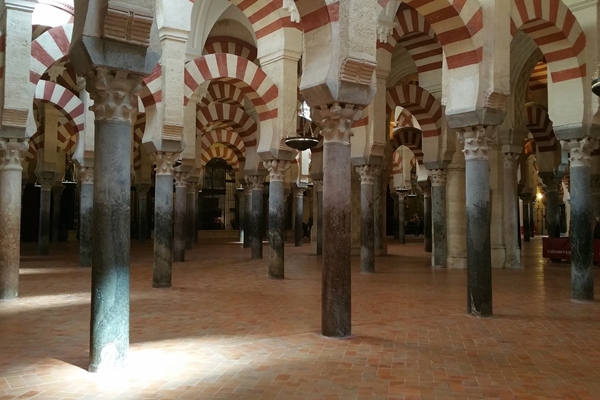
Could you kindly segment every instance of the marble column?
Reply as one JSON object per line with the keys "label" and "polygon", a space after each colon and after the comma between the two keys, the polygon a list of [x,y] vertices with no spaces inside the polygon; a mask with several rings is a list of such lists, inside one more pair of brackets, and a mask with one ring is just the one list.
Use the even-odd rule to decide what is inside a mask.
{"label": "marble column", "polygon": [[376,181],[380,175],[381,167],[373,165],[363,165],[355,168],[360,177],[361,183],[361,247],[360,256],[362,273],[375,273],[375,217],[374,204]]}
{"label": "marble column", "polygon": [[446,201],[446,194],[447,172],[445,169],[436,169],[431,171],[431,190],[433,237],[433,247],[432,266],[439,268],[446,268],[448,255],[447,248]]}
{"label": "marble column", "polygon": [[252,202],[252,189],[247,180],[247,184],[245,188],[243,193],[244,197],[244,237],[243,248],[251,248],[251,236]]}
{"label": "marble column", "polygon": [[95,112],[94,166],[93,259],[92,267],[90,359],[89,371],[93,372],[110,371],[123,368],[126,362],[129,346],[130,264],[130,247],[131,131],[132,116],[138,103],[137,93],[142,83],[142,77],[128,74],[122,71],[115,72],[98,66],[95,71],[89,73],[87,77],[87,87],[95,104],[90,108]]}
{"label": "marble column", "polygon": [[316,226],[317,232],[316,251],[316,255],[323,255],[323,180],[314,180],[317,196],[317,217]]}
{"label": "marble column", "polygon": [[[543,180],[545,188],[546,200],[546,217],[547,233],[550,238],[558,238],[561,236],[560,231],[560,209],[558,188],[558,184],[556,179],[549,177]],[[592,214],[592,221],[593,219],[593,212]]]}
{"label": "marble column", "polygon": [[188,180],[187,184],[186,193],[186,203],[185,226],[185,250],[191,250],[194,248],[196,231],[197,230],[196,223],[196,218],[197,210],[196,212],[198,190],[197,187],[197,181]]}
{"label": "marble column", "polygon": [[530,242],[531,235],[530,228],[531,228],[530,221],[530,210],[531,194],[522,194],[521,197],[523,204],[522,210],[523,210],[522,216],[523,224],[523,242]]}
{"label": "marble column", "polygon": [[247,177],[248,183],[252,191],[252,195],[249,232],[250,234],[251,258],[254,259],[263,259],[263,201],[264,181],[265,177],[261,175],[252,175]]}
{"label": "marble column", "polygon": [[92,240],[93,224],[93,202],[94,180],[94,168],[86,167],[81,167],[79,172],[80,182],[80,202],[79,225],[79,267],[92,267],[92,258],[93,244]]}
{"label": "marble column", "polygon": [[54,176],[53,172],[51,175],[38,177],[38,182],[40,185],[40,202],[39,219],[38,242],[37,255],[49,255],[50,224],[50,215],[51,207],[52,187],[54,183]]}
{"label": "marble column", "polygon": [[570,186],[571,226],[570,230],[571,244],[571,281],[572,287],[571,296],[573,300],[590,301],[594,299],[593,233],[593,224],[591,188],[591,152],[597,145],[597,141],[586,137],[578,140],[574,139],[561,142],[563,149],[569,151],[570,171]]}
{"label": "marble column", "polygon": [[506,256],[505,257],[504,268],[518,269],[522,268],[520,260],[520,255],[518,235],[519,220],[517,211],[519,207],[517,192],[517,167],[520,156],[520,154],[508,152],[504,153],[503,162],[504,185],[503,196],[503,232]]}
{"label": "marble column", "polygon": [[373,186],[374,194],[373,204],[374,214],[374,240],[375,256],[383,255],[387,254],[387,249],[384,244],[385,232],[384,216],[385,204],[385,192],[382,183],[383,176],[381,167],[376,171],[378,175],[374,177],[374,182]]}
{"label": "marble column", "polygon": [[406,229],[405,214],[406,200],[408,193],[408,189],[403,188],[403,189],[396,188],[396,192],[398,199],[398,243],[404,245],[402,244],[406,244],[406,232],[405,234]]}
{"label": "marble column", "polygon": [[303,228],[303,208],[305,188],[296,188],[295,191],[296,202],[295,225],[295,247],[301,247],[303,244],[304,229]]}
{"label": "marble column", "polygon": [[284,279],[284,250],[285,246],[284,237],[285,225],[284,206],[285,202],[284,195],[284,186],[285,174],[290,165],[290,161],[278,160],[269,160],[262,163],[269,172],[269,216],[268,220],[269,228],[268,232],[269,240],[269,254],[268,279]]}
{"label": "marble column", "polygon": [[[287,241],[287,233],[289,208],[289,204],[290,198],[291,188],[287,187],[285,188],[284,189],[284,210],[285,222],[284,237],[283,235],[284,241]],[[293,220],[294,218],[294,212],[291,212],[292,216],[289,220]]]}
{"label": "marble column", "polygon": [[185,172],[177,171],[174,173],[175,181],[175,195],[174,218],[174,231],[173,254],[173,260],[176,262],[185,262],[186,236],[186,214],[187,192],[187,181],[189,174]]}
{"label": "marble column", "polygon": [[65,187],[61,185],[59,186],[53,186],[51,190],[52,194],[52,199],[53,204],[52,211],[52,229],[51,242],[60,242],[60,235],[61,215],[60,211],[61,207],[61,202],[62,194],[65,188]]}
{"label": "marble column", "polygon": [[[593,174],[591,178],[592,196],[592,202],[593,214],[594,218],[600,217],[600,174]],[[557,182],[559,186],[562,182]]]}
{"label": "marble column", "polygon": [[0,244],[0,300],[12,299],[18,297],[20,254],[21,193],[22,187],[22,174],[21,155],[29,149],[28,140],[22,140],[6,138],[0,138]]}
{"label": "marble column", "polygon": [[452,162],[448,168],[447,197],[447,213],[447,233],[448,255],[448,268],[453,269],[467,269],[466,248],[466,186],[465,175],[464,156],[458,151],[457,151]]}
{"label": "marble column", "polygon": [[535,202],[536,200],[534,195],[531,200],[528,204],[529,210],[529,224],[530,236],[533,237],[536,235],[535,218]]}
{"label": "marble column", "polygon": [[423,187],[424,207],[424,251],[428,253],[432,253],[432,208],[431,189],[428,183],[427,186]]}
{"label": "marble column", "polygon": [[459,137],[464,146],[464,150],[467,188],[466,187],[467,263],[467,274],[468,278],[467,293],[467,314],[478,317],[491,317],[493,313],[492,300],[492,279],[490,213],[490,176],[489,149],[490,141],[485,127],[477,126],[467,128],[459,132]]}
{"label": "marble column", "polygon": [[394,204],[393,213],[393,220],[395,221],[394,226],[394,238],[397,242],[399,239],[399,235],[400,233],[398,221],[399,215],[399,209],[398,198],[397,196],[393,196],[392,195]]}
{"label": "marble column", "polygon": [[144,244],[146,239],[148,230],[147,215],[147,195],[150,188],[150,184],[137,184],[136,188],[138,207],[138,244]]}
{"label": "marble column", "polygon": [[244,199],[245,201],[244,189],[239,187],[236,191],[236,197],[238,200],[238,210],[239,222],[238,220],[239,226],[238,230],[239,236],[239,242],[243,244],[244,243],[245,217],[245,204]]}
{"label": "marble column", "polygon": [[348,104],[343,108],[336,103],[329,109],[321,109],[322,120],[321,125],[321,133],[324,137],[323,156],[323,243],[327,245],[323,247],[322,286],[322,335],[329,337],[348,337],[351,333],[351,192],[351,151],[350,142],[351,126],[353,122],[361,113]]}
{"label": "marble column", "polygon": [[153,163],[156,165],[155,186],[155,205],[154,228],[154,252],[153,281],[152,286],[155,288],[171,288],[174,236],[174,215],[173,192],[173,164],[177,159],[178,155],[170,152],[158,152],[151,154]]}

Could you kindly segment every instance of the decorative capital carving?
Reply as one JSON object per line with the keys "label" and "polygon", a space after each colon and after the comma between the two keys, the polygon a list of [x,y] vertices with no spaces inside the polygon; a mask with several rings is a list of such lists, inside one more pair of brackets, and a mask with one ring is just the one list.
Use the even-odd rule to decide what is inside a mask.
{"label": "decorative capital carving", "polygon": [[156,165],[155,172],[156,170],[156,175],[173,175],[173,163],[178,159],[179,154],[170,152],[159,152],[150,154],[152,162]]}
{"label": "decorative capital carving", "polygon": [[319,111],[322,117],[322,120],[320,124],[322,129],[321,132],[326,142],[341,142],[350,144],[351,128],[354,122],[362,118],[362,108],[351,104],[342,105],[336,102],[329,106],[320,109]]}
{"label": "decorative capital carving", "polygon": [[361,85],[370,86],[371,84],[373,73],[377,65],[375,62],[348,56],[342,62],[339,78],[342,81],[353,83]]}
{"label": "decorative capital carving", "polygon": [[79,172],[80,183],[83,185],[84,184],[89,184],[93,185],[94,181],[94,168],[92,167],[80,167]]}
{"label": "decorative capital carving", "polygon": [[517,164],[520,158],[520,154],[514,153],[504,153],[503,160],[505,169],[513,169],[517,167]]}
{"label": "decorative capital carving", "polygon": [[380,20],[378,21],[377,32],[378,40],[382,43],[388,43],[388,39],[393,33],[394,29],[398,24],[394,22],[390,21]]}
{"label": "decorative capital carving", "polygon": [[288,11],[291,15],[291,22],[296,23],[300,23],[300,15],[294,0],[283,0],[283,3],[282,8]]}
{"label": "decorative capital carving", "polygon": [[285,173],[290,166],[291,162],[283,160],[268,160],[263,162],[264,167],[268,170],[270,174],[269,176],[272,183],[277,181],[282,182],[285,180]]}
{"label": "decorative capital carving", "polygon": [[187,178],[188,180],[189,174],[188,172],[175,171],[174,173],[175,185],[177,187],[187,187],[188,183]]}
{"label": "decorative capital carving", "polygon": [[313,180],[314,187],[318,193],[323,191],[323,180],[319,179],[315,180]]}
{"label": "decorative capital carving", "polygon": [[404,202],[409,192],[409,190],[405,188],[399,190],[399,188],[396,188],[396,193],[400,202]]}
{"label": "decorative capital carving", "polygon": [[591,154],[598,146],[598,140],[587,137],[582,139],[572,139],[568,141],[561,141],[561,145],[563,149],[569,151],[569,155],[570,167],[591,167]]}
{"label": "decorative capital carving", "polygon": [[243,194],[245,195],[243,196],[251,196],[252,194],[252,188],[251,186],[247,184],[244,188]]}
{"label": "decorative capital carving", "polygon": [[447,182],[447,170],[445,169],[434,169],[430,171],[430,175],[431,185],[433,187],[445,187]]}
{"label": "decorative capital carving", "polygon": [[373,165],[362,165],[356,167],[356,171],[360,176],[361,184],[370,185],[374,185],[375,181],[380,175],[382,170],[381,166]]}
{"label": "decorative capital carving", "polygon": [[261,191],[264,190],[264,183],[265,177],[262,175],[250,175],[246,177],[246,180],[248,184],[252,191],[257,190]]}
{"label": "decorative capital carving", "polygon": [[476,127],[469,127],[461,131],[457,132],[458,138],[464,147],[463,151],[466,161],[477,160],[488,160],[491,139],[487,134],[485,126],[478,126]]}
{"label": "decorative capital carving", "polygon": [[22,167],[21,163],[22,153],[28,150],[29,146],[28,140],[23,140],[4,138],[0,138],[0,170],[7,171],[7,170],[22,171]]}
{"label": "decorative capital carving", "polygon": [[306,189],[304,188],[296,188],[296,194],[295,192],[296,198],[301,199],[303,198],[306,191]]}
{"label": "decorative capital carving", "polygon": [[137,111],[138,97],[137,95],[142,87],[142,76],[132,75],[124,71],[112,71],[106,68],[99,67],[88,75],[86,86],[94,103],[90,108],[95,114],[96,120],[101,120],[125,122],[130,122]]}
{"label": "decorative capital carving", "polygon": [[38,183],[40,186],[42,191],[47,192],[51,192],[53,186],[55,181],[54,178],[54,173],[50,174],[44,175],[38,177]]}

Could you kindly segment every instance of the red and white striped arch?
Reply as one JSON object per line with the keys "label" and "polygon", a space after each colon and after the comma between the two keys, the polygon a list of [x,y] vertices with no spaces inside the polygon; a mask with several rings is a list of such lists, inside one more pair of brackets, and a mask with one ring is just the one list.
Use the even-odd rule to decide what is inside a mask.
{"label": "red and white striped arch", "polygon": [[218,129],[204,133],[201,140],[202,151],[208,151],[214,143],[222,144],[235,152],[239,162],[245,161],[245,146],[240,136],[235,131],[224,129]]}
{"label": "red and white striped arch", "polygon": [[525,112],[526,116],[525,120],[527,129],[530,131],[535,141],[537,148],[540,153],[553,151],[558,148],[558,143],[553,128],[553,124],[549,117],[547,109],[539,103],[529,103],[525,105]]}
{"label": "red and white striped arch", "polygon": [[220,158],[226,161],[236,172],[239,171],[240,165],[239,161],[234,151],[228,147],[224,145],[220,144],[214,144],[210,148],[203,152],[201,160],[202,166],[206,166],[209,161],[215,158]]}
{"label": "red and white striped arch", "polygon": [[58,108],[63,114],[73,125],[75,133],[81,132],[84,127],[85,118],[84,111],[84,106],[81,100],[74,94],[62,86],[55,83],[43,80],[40,80],[36,87],[34,99],[43,102],[52,104]]}
{"label": "red and white striped arch", "polygon": [[443,55],[442,48],[435,33],[430,25],[421,14],[414,9],[402,3],[397,12],[396,19],[397,25],[387,43],[378,42],[377,47],[392,53],[396,44],[400,44],[407,50],[414,60],[418,73],[422,73],[437,70],[441,70],[443,61]]}
{"label": "red and white striped arch", "polygon": [[424,137],[435,137],[441,135],[442,113],[442,107],[440,102],[427,91],[419,86],[409,84],[403,85],[388,89],[386,100],[387,104],[387,112],[390,116],[398,106],[402,107],[412,114],[420,125]]}
{"label": "red and white striped arch", "polygon": [[511,34],[515,34],[520,29],[534,40],[541,50],[548,65],[552,82],[558,82],[581,78],[586,76],[586,61],[583,53],[586,45],[586,37],[574,15],[561,0],[513,0],[511,10]]}
{"label": "red and white striped arch", "polygon": [[200,103],[207,106],[213,103],[235,104],[242,108],[244,100],[244,95],[240,89],[230,84],[219,81],[212,81],[207,90],[207,94],[203,98]]}
{"label": "red and white striped arch", "polygon": [[422,142],[422,134],[420,130],[415,128],[401,128],[394,130],[393,135],[391,142],[392,147],[395,151],[399,147],[403,145],[409,148],[413,153],[418,162],[421,164],[423,159]]}
{"label": "red and white striped arch", "polygon": [[402,161],[402,157],[398,151],[394,151],[393,155],[392,156],[392,175],[396,175],[402,173],[403,171]]}
{"label": "red and white striped arch", "polygon": [[212,36],[207,39],[205,45],[203,52],[203,55],[221,53],[227,53],[236,55],[247,59],[253,62],[257,59],[257,48],[252,44],[237,38],[228,36]]}
{"label": "red and white striped arch", "polygon": [[140,148],[145,130],[146,124],[146,113],[138,113],[133,126],[133,138],[134,142],[133,149],[133,162],[134,170],[139,170],[142,165],[142,158]]}
{"label": "red and white striped arch", "polygon": [[266,121],[278,117],[276,102],[278,95],[278,88],[262,69],[244,58],[230,54],[209,54],[186,63],[184,74],[185,88],[184,106],[188,103],[190,97],[203,82],[211,80],[224,79],[229,83],[239,88],[255,107],[258,113],[260,121]]}
{"label": "red and white striped arch", "polygon": [[246,148],[251,148],[256,146],[258,141],[258,130],[256,122],[249,116],[245,110],[232,104],[213,103],[208,106],[200,107],[197,113],[197,129],[202,133],[207,130],[210,126],[214,125],[231,128],[235,132],[236,132],[243,141]]}
{"label": "red and white striped arch", "polygon": [[30,83],[35,87],[48,68],[58,61],[68,56],[73,28],[73,24],[66,24],[68,25],[59,26],[52,28],[41,35],[31,43],[31,56]]}
{"label": "red and white striped arch", "polygon": [[411,127],[415,127],[413,115],[407,110],[403,107],[396,119],[396,127],[398,128]]}
{"label": "red and white striped arch", "polygon": [[143,81],[143,85],[141,95],[140,93],[140,98],[143,104],[146,109],[154,107],[158,104],[162,102],[162,84],[161,80],[162,72],[162,67],[159,61],[155,67],[151,74],[146,77]]}
{"label": "red and white striped arch", "polygon": [[76,140],[76,136],[74,127],[70,124],[59,124],[57,131],[57,151],[62,150],[68,153],[72,153],[75,148]]}
{"label": "red and white striped arch", "polygon": [[548,81],[548,70],[547,65],[544,61],[540,61],[534,68],[529,80],[529,88],[531,91],[547,89]]}

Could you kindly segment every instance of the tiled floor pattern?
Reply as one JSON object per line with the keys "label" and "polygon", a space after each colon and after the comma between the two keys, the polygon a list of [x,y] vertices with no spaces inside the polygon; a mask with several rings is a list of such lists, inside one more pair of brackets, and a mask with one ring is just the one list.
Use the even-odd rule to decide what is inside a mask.
{"label": "tiled floor pattern", "polygon": [[132,245],[131,340],[129,369],[111,376],[86,373],[88,353],[90,271],[77,268],[76,244],[55,244],[50,257],[34,257],[35,246],[24,245],[21,278],[21,299],[0,303],[0,399],[24,398],[47,399],[378,399],[600,399],[600,302],[578,303],[570,301],[570,273],[567,265],[546,264],[540,259],[541,241],[526,243],[523,260],[526,267],[523,271],[494,270],[494,319],[478,319],[466,316],[466,271],[430,269],[421,244],[390,245],[390,256],[377,258],[377,274],[359,274],[359,257],[353,258],[353,337],[341,341],[320,337],[320,258],[309,255],[308,244],[301,248],[287,247],[286,281],[268,281],[265,260],[249,261],[249,252],[234,244],[217,243],[205,244],[188,253],[188,261],[174,266],[174,288],[165,290],[151,289],[151,245]]}

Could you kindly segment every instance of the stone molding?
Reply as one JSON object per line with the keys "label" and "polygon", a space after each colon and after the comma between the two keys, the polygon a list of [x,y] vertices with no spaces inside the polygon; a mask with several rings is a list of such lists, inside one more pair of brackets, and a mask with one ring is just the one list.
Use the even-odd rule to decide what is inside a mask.
{"label": "stone molding", "polygon": [[79,172],[79,176],[81,184],[89,184],[93,185],[94,181],[94,168],[92,167],[80,167]]}
{"label": "stone molding", "polygon": [[174,171],[175,187],[182,187],[186,188],[188,184],[189,173],[187,172],[178,171]]}
{"label": "stone molding", "polygon": [[289,167],[290,167],[291,163],[290,161],[282,160],[268,160],[263,162],[264,167],[268,170],[270,174],[269,177],[271,182],[283,182],[285,179],[285,174]]}
{"label": "stone molding", "polygon": [[152,11],[130,5],[125,2],[109,1],[103,28],[103,36],[114,40],[148,47],[150,40],[150,36],[153,19]]}
{"label": "stone molding", "polygon": [[563,149],[569,151],[569,155],[570,167],[591,167],[591,154],[598,146],[598,141],[589,137],[586,137],[582,139],[572,139],[568,141],[561,141],[561,145]]}
{"label": "stone molding", "polygon": [[297,199],[300,199],[304,198],[304,193],[305,195],[306,189],[304,188],[297,188],[296,191],[295,195]]}
{"label": "stone molding", "polygon": [[504,153],[503,158],[504,168],[509,169],[507,168],[515,169],[520,158],[520,154],[514,153]]}
{"label": "stone molding", "polygon": [[323,180],[319,179],[317,180],[313,180],[314,187],[318,193],[323,191]]}
{"label": "stone molding", "polygon": [[380,177],[382,169],[381,166],[375,165],[362,165],[356,167],[356,172],[360,175],[361,184],[368,185],[374,185],[376,179]]}
{"label": "stone molding", "polygon": [[321,133],[325,142],[340,142],[350,144],[351,130],[353,123],[362,117],[362,108],[351,104],[342,105],[336,102],[330,105],[325,108],[321,108],[319,111],[323,119],[320,123]]}
{"label": "stone molding", "polygon": [[485,126],[477,126],[475,127],[469,127],[457,132],[458,138],[460,142],[464,146],[463,153],[465,157],[465,161],[482,160],[489,160],[489,151],[492,138],[488,137]]}
{"label": "stone molding", "polygon": [[143,76],[131,75],[124,71],[112,71],[106,68],[98,67],[95,71],[91,71],[87,78],[86,86],[94,103],[90,108],[95,114],[95,119],[100,120],[131,123],[133,117],[137,112],[138,98],[137,94],[141,91]]}
{"label": "stone molding", "polygon": [[432,169],[430,174],[431,186],[436,187],[445,187],[447,183],[447,170],[445,169]]}
{"label": "stone molding", "polygon": [[156,166],[155,170],[157,175],[173,175],[174,171],[173,163],[177,160],[179,153],[165,152],[157,152],[155,153],[151,153],[151,160]]}
{"label": "stone molding", "polygon": [[29,144],[28,140],[23,140],[7,138],[0,138],[0,171],[7,171],[11,170],[16,171],[22,171],[22,166],[21,162],[22,158],[22,153],[26,152],[29,148]]}
{"label": "stone molding", "polygon": [[261,175],[250,175],[245,178],[248,184],[248,185],[251,189],[253,191],[257,190],[262,191],[264,190],[264,184],[265,176]]}

